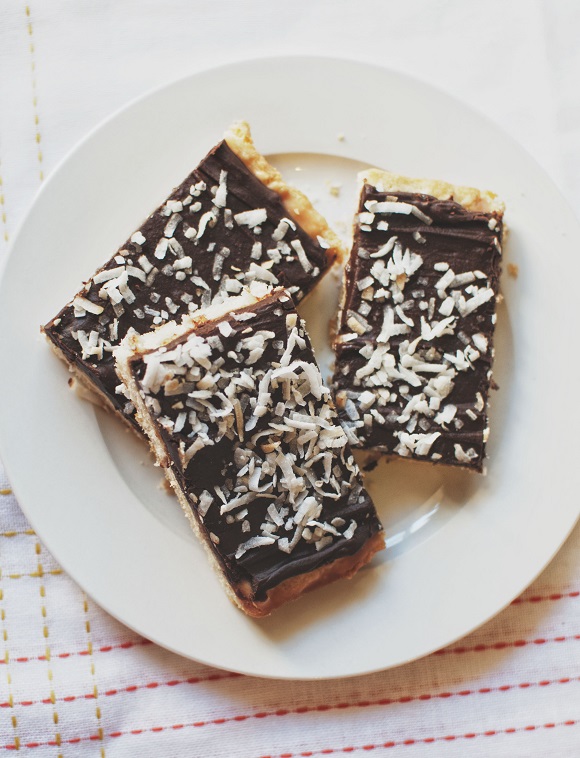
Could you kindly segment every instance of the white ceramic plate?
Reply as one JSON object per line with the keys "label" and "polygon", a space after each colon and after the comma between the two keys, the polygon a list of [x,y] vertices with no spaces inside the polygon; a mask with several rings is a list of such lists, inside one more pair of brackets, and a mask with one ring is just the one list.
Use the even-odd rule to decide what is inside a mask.
{"label": "white ceramic plate", "polygon": [[[565,282],[579,281],[578,224],[553,184],[522,149],[482,116],[424,84],[380,68],[341,60],[295,58],[250,61],[215,69],[181,80],[133,103],[100,126],[76,148],[44,186],[14,242],[0,289],[0,389],[1,453],[21,505],[43,541],[65,569],[102,607],[143,635],[172,650],[210,664],[255,675],[294,678],[338,677],[387,668],[429,653],[472,631],[516,597],[551,559],[572,528],[579,513],[578,404],[571,402],[573,365],[579,360],[568,344],[578,333],[578,313]],[[354,206],[354,173],[363,163],[493,189],[506,200],[510,233],[507,259],[521,267],[518,280],[503,275],[504,302],[498,320],[496,379],[502,389],[493,395],[489,473],[487,477],[402,461],[383,464],[367,478],[392,547],[352,580],[317,591],[260,622],[248,619],[229,603],[192,536],[176,502],[158,488],[159,476],[143,446],[110,418],[74,396],[67,388],[67,372],[40,337],[38,325],[46,322],[218,139],[230,122],[241,117],[250,121],[259,150],[273,155],[290,180],[310,191],[330,218],[348,223]],[[336,298],[336,281],[330,277],[305,312],[323,363],[328,359],[325,336]],[[343,183],[340,199],[329,194],[328,182]]]}

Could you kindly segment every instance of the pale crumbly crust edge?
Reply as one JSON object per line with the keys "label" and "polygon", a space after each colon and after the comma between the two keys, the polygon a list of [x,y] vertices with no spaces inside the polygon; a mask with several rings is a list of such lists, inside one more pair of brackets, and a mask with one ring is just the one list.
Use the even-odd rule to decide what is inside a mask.
{"label": "pale crumbly crust edge", "polygon": [[422,178],[413,178],[375,168],[370,168],[358,173],[359,186],[362,191],[363,184],[369,184],[385,192],[407,192],[431,195],[441,200],[453,199],[468,210],[475,212],[496,213],[502,217],[505,209],[504,203],[493,192],[466,186],[456,185],[444,181]]}
{"label": "pale crumbly crust edge", "polygon": [[253,142],[248,122],[240,121],[232,125],[225,134],[225,140],[230,148],[256,177],[265,185],[279,195],[284,206],[293,220],[297,222],[306,233],[314,239],[321,236],[329,246],[326,252],[329,268],[335,263],[340,263],[346,258],[346,251],[342,242],[330,227],[325,219],[314,207],[305,194],[285,182],[278,170],[271,165],[263,155],[258,152]]}
{"label": "pale crumbly crust edge", "polygon": [[223,304],[211,306],[203,312],[186,318],[178,325],[174,322],[169,322],[158,329],[145,335],[129,335],[122,343],[116,354],[116,371],[127,388],[129,396],[136,408],[136,418],[149,440],[151,449],[158,463],[162,468],[196,537],[202,545],[212,567],[229,599],[247,615],[257,618],[266,616],[282,605],[298,598],[303,593],[342,578],[350,578],[380,550],[385,549],[384,532],[375,533],[354,555],[343,557],[310,572],[286,579],[268,592],[265,601],[257,601],[238,595],[227,578],[211,546],[209,538],[202,528],[197,516],[187,499],[170,465],[170,460],[163,441],[146,407],[132,372],[132,363],[142,357],[145,353],[158,348],[189,332],[197,326],[223,317],[236,308],[254,304],[272,296],[272,292],[259,299],[245,292],[239,297],[231,298]]}

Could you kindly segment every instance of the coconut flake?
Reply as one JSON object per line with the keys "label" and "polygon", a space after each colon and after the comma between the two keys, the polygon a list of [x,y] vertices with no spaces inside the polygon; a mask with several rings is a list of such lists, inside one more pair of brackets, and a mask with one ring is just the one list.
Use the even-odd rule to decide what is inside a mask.
{"label": "coconut flake", "polygon": [[357,528],[357,523],[355,520],[351,520],[349,525],[343,534],[343,537],[347,540],[351,539],[354,535],[355,532]]}
{"label": "coconut flake", "polygon": [[296,251],[298,259],[305,272],[307,273],[311,271],[313,267],[307,257],[304,249],[300,240],[296,239],[291,241],[292,248]]}
{"label": "coconut flake", "polygon": [[227,171],[221,170],[220,172],[219,185],[213,200],[214,205],[219,208],[224,208],[226,204],[227,194]]}
{"label": "coconut flake", "polygon": [[452,404],[447,404],[434,418],[435,423],[443,425],[451,422],[455,416],[457,412],[457,407]]}
{"label": "coconut flake", "polygon": [[114,268],[104,270],[99,272],[93,276],[92,280],[94,284],[101,284],[117,277],[124,272],[124,266],[119,266]]}
{"label": "coconut flake", "polygon": [[397,236],[394,236],[389,239],[387,243],[380,248],[374,253],[370,254],[369,257],[374,259],[383,257],[389,254],[393,249],[398,239]]}
{"label": "coconut flake", "polygon": [[234,219],[237,224],[241,226],[243,225],[252,228],[256,227],[267,221],[267,213],[265,208],[261,208],[259,209],[250,210],[234,214]]}
{"label": "coconut flake", "polygon": [[76,310],[89,312],[95,315],[100,315],[104,310],[103,306],[93,302],[88,299],[81,296],[76,296],[73,302],[73,305]]}
{"label": "coconut flake", "polygon": [[146,242],[146,238],[144,236],[141,231],[137,231],[131,236],[130,241],[140,246],[141,246]]}
{"label": "coconut flake", "polygon": [[155,249],[154,254],[155,257],[160,260],[165,258],[168,248],[168,238],[162,237],[158,242]]}
{"label": "coconut flake", "polygon": [[216,221],[216,211],[213,209],[204,213],[201,217],[199,222],[199,226],[197,231],[196,238],[198,241],[203,236],[208,226],[211,227],[215,225]]}
{"label": "coconut flake", "polygon": [[424,223],[428,225],[432,224],[433,220],[414,205],[400,201],[389,201],[377,202],[374,208],[374,213],[402,214],[407,215],[411,214],[415,216]]}
{"label": "coconut flake", "polygon": [[471,448],[466,452],[459,443],[454,443],[454,451],[455,459],[460,463],[466,464],[470,464],[473,459],[477,457],[477,454],[473,448]]}
{"label": "coconut flake", "polygon": [[168,238],[173,237],[174,233],[183,217],[178,213],[174,213],[169,219],[165,227],[164,232],[164,236]]}
{"label": "coconut flake", "polygon": [[494,291],[490,288],[483,288],[478,290],[474,296],[465,302],[464,306],[459,306],[460,313],[464,317],[468,315],[477,309],[482,305],[492,299],[495,295]]}
{"label": "coconut flake", "polygon": [[235,559],[238,560],[248,551],[256,548],[274,544],[276,541],[273,537],[259,536],[252,537],[244,543],[239,546],[235,554]]}
{"label": "coconut flake", "polygon": [[202,518],[206,515],[210,507],[214,500],[214,497],[205,489],[201,494],[197,506],[197,510]]}

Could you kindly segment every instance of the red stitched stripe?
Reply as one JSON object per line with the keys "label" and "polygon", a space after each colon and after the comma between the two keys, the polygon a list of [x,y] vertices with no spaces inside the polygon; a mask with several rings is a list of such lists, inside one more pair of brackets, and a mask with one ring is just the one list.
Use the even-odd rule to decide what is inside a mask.
{"label": "red stitched stripe", "polygon": [[575,726],[578,722],[571,720],[557,723],[547,723],[539,725],[531,725],[523,727],[492,730],[478,733],[474,732],[468,732],[463,734],[421,738],[408,739],[397,741],[390,741],[359,746],[351,746],[336,748],[327,748],[319,750],[296,753],[283,753],[276,756],[271,754],[262,756],[260,758],[301,758],[305,756],[313,756],[355,752],[360,751],[369,751],[379,748],[390,748],[398,746],[408,746],[420,744],[432,744],[438,742],[448,742],[458,740],[470,740],[480,737],[486,737],[532,731],[539,729],[551,729],[563,726]]}
{"label": "red stitched stripe", "polygon": [[539,638],[531,640],[517,640],[509,642],[504,641],[486,644],[480,643],[473,646],[461,646],[444,648],[433,653],[433,655],[459,654],[475,652],[480,652],[497,650],[501,650],[512,647],[518,648],[533,645],[542,645],[554,642],[561,642],[576,641],[580,640],[580,634],[566,636],[561,636],[550,638]]}
{"label": "red stitched stripe", "polygon": [[[196,684],[202,682],[214,681],[242,677],[242,675],[235,672],[226,672],[222,674],[212,674],[206,677],[192,677],[181,680],[171,680],[167,682],[151,682],[140,685],[131,685],[124,688],[112,689],[105,691],[99,693],[99,696],[113,696],[119,694],[131,693],[143,689],[155,689],[162,686],[175,686],[181,684]],[[72,702],[76,700],[89,699],[94,699],[95,696],[93,692],[76,696],[67,696],[60,698],[56,698],[57,701]],[[53,701],[49,698],[35,701],[29,700],[14,703],[14,705],[25,706],[30,706],[38,704],[46,704],[50,705]],[[8,701],[0,702],[0,708],[12,707]]]}
{"label": "red stitched stripe", "polygon": [[[409,738],[404,740],[370,744],[362,746],[349,746],[337,748],[326,748],[315,751],[306,751],[299,753],[284,753],[277,756],[269,755],[262,756],[262,758],[297,758],[305,756],[327,755],[360,751],[368,751],[378,748],[388,748],[401,745],[432,744],[438,742],[494,736],[504,734],[512,734],[540,729],[552,729],[564,726],[575,726],[578,722],[573,719],[557,723],[551,722],[543,724],[492,730],[481,732],[471,732],[455,735],[447,735],[423,738]],[[149,733],[160,733],[178,728],[193,727],[198,726],[200,722],[163,726],[112,732],[107,735],[110,739],[131,735],[139,735]],[[100,735],[91,735],[87,737],[78,738],[62,739],[60,744],[75,744],[86,741],[95,741],[100,739]],[[26,743],[20,747],[30,748],[56,745],[54,739],[46,742],[36,742]],[[12,743],[0,747],[7,750],[16,750],[16,746]],[[222,723],[228,719],[217,722]]]}
{"label": "red stitched stripe", "polygon": [[[561,636],[550,638],[541,638],[530,640],[502,641],[488,644],[480,643],[470,647],[466,646],[450,647],[435,651],[432,655],[444,655],[452,653],[457,654],[475,652],[481,652],[493,650],[501,650],[512,647],[522,647],[530,645],[541,645],[556,642],[580,641],[580,634],[566,636]],[[93,648],[93,653],[98,652],[104,653],[120,649],[128,649],[140,646],[147,646],[153,644],[150,640],[143,639],[135,641]],[[87,657],[90,653],[85,649],[80,651],[66,652],[53,654],[51,658],[66,658],[78,655]],[[10,658],[10,663],[23,663],[33,661],[45,661],[47,657],[43,655],[32,657],[22,657]],[[0,665],[6,665],[6,659],[0,658]]]}
{"label": "red stitched stripe", "polygon": [[[272,716],[300,715],[305,713],[320,712],[350,708],[365,708],[371,706],[384,706],[436,699],[446,699],[454,697],[464,697],[472,695],[508,692],[515,689],[527,689],[533,687],[544,687],[555,684],[566,684],[580,681],[579,677],[564,677],[552,680],[541,680],[537,682],[526,682],[502,685],[495,687],[484,687],[472,690],[461,690],[456,692],[424,693],[414,696],[406,695],[395,698],[383,698],[371,701],[341,702],[333,705],[325,704],[310,706],[299,706],[292,710],[280,709],[270,712],[260,712],[253,714],[243,714],[207,722],[195,722],[195,726],[204,726],[208,724],[219,724],[231,721],[241,721],[251,718],[264,718]],[[242,677],[242,675],[234,672],[229,672],[222,674],[213,674],[207,677],[193,677],[182,680],[171,680],[167,682],[153,682],[140,685],[132,685],[119,689],[113,689],[101,692],[99,696],[113,696],[119,694],[130,693],[145,689],[155,689],[161,686],[174,686],[180,684],[188,684]],[[69,702],[79,699],[94,699],[94,692],[79,696],[69,696],[56,699]],[[51,699],[47,698],[39,701],[21,701],[14,705],[29,706],[37,704],[53,704]],[[9,702],[0,702],[0,708],[12,707]]]}
{"label": "red stitched stripe", "polygon": [[[580,635],[575,635],[568,637],[558,637],[547,640],[520,641],[510,642],[500,642],[487,645],[477,645],[471,648],[460,647],[443,649],[434,653],[439,655],[451,652],[459,653],[466,652],[478,652],[493,649],[503,649],[514,646],[524,646],[530,644],[542,644],[546,642],[560,642],[570,640],[580,640]],[[518,605],[529,602],[534,603],[545,601],[554,601],[563,599],[580,597],[580,591],[572,591],[564,593],[554,593],[544,596],[519,597],[512,601],[511,605]],[[145,646],[153,644],[150,640],[142,639],[140,640],[102,646],[98,648],[94,648],[93,652],[108,652],[119,649],[128,649],[138,646]],[[85,656],[90,654],[88,650],[80,650],[53,654],[52,657],[62,659],[77,655]],[[39,656],[11,658],[11,662],[23,663],[37,660],[42,661],[47,660],[43,654]],[[6,663],[5,659],[0,659],[0,666]]]}
{"label": "red stitched stripe", "polygon": [[539,595],[527,597],[519,597],[512,601],[511,605],[517,605],[525,603],[536,603],[546,601],[554,601],[571,598],[576,598],[580,597],[580,591],[570,591],[561,593],[557,592],[549,595]]}
{"label": "red stitched stripe", "polygon": [[[96,652],[108,652],[119,649],[128,649],[140,646],[147,646],[153,644],[150,640],[144,639],[139,640],[104,646],[97,648],[93,648],[93,654]],[[82,656],[87,656],[91,654],[87,648],[82,650],[70,652],[54,653],[50,656],[53,658],[58,658],[62,659],[77,655]],[[33,661],[45,661],[47,656],[41,655],[40,656],[11,658],[10,662],[23,663]],[[3,657],[0,661],[0,665],[7,663]]]}

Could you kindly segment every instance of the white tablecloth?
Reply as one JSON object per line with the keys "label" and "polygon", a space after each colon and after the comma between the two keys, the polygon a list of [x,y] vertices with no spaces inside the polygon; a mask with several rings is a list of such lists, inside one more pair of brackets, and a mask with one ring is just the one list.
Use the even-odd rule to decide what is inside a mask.
{"label": "white tablecloth", "polygon": [[[292,683],[257,680],[207,668],[175,656],[136,636],[95,606],[59,567],[27,524],[0,469],[0,751],[18,750],[32,756],[175,756],[244,758],[357,754],[420,756],[580,756],[580,528],[576,530],[551,565],[523,596],[475,634],[428,658],[382,674],[329,683]],[[0,262],[40,183],[79,138],[127,100],[182,74],[241,58],[292,53],[333,55],[375,62],[416,75],[465,100],[487,114],[519,140],[553,176],[576,209],[580,209],[580,5],[572,0],[488,0],[484,3],[432,0],[398,3],[376,0],[359,3],[337,0],[254,1],[156,0],[102,2],[55,0],[49,3],[4,0],[0,12]],[[8,370],[2,355],[0,370]]]}

